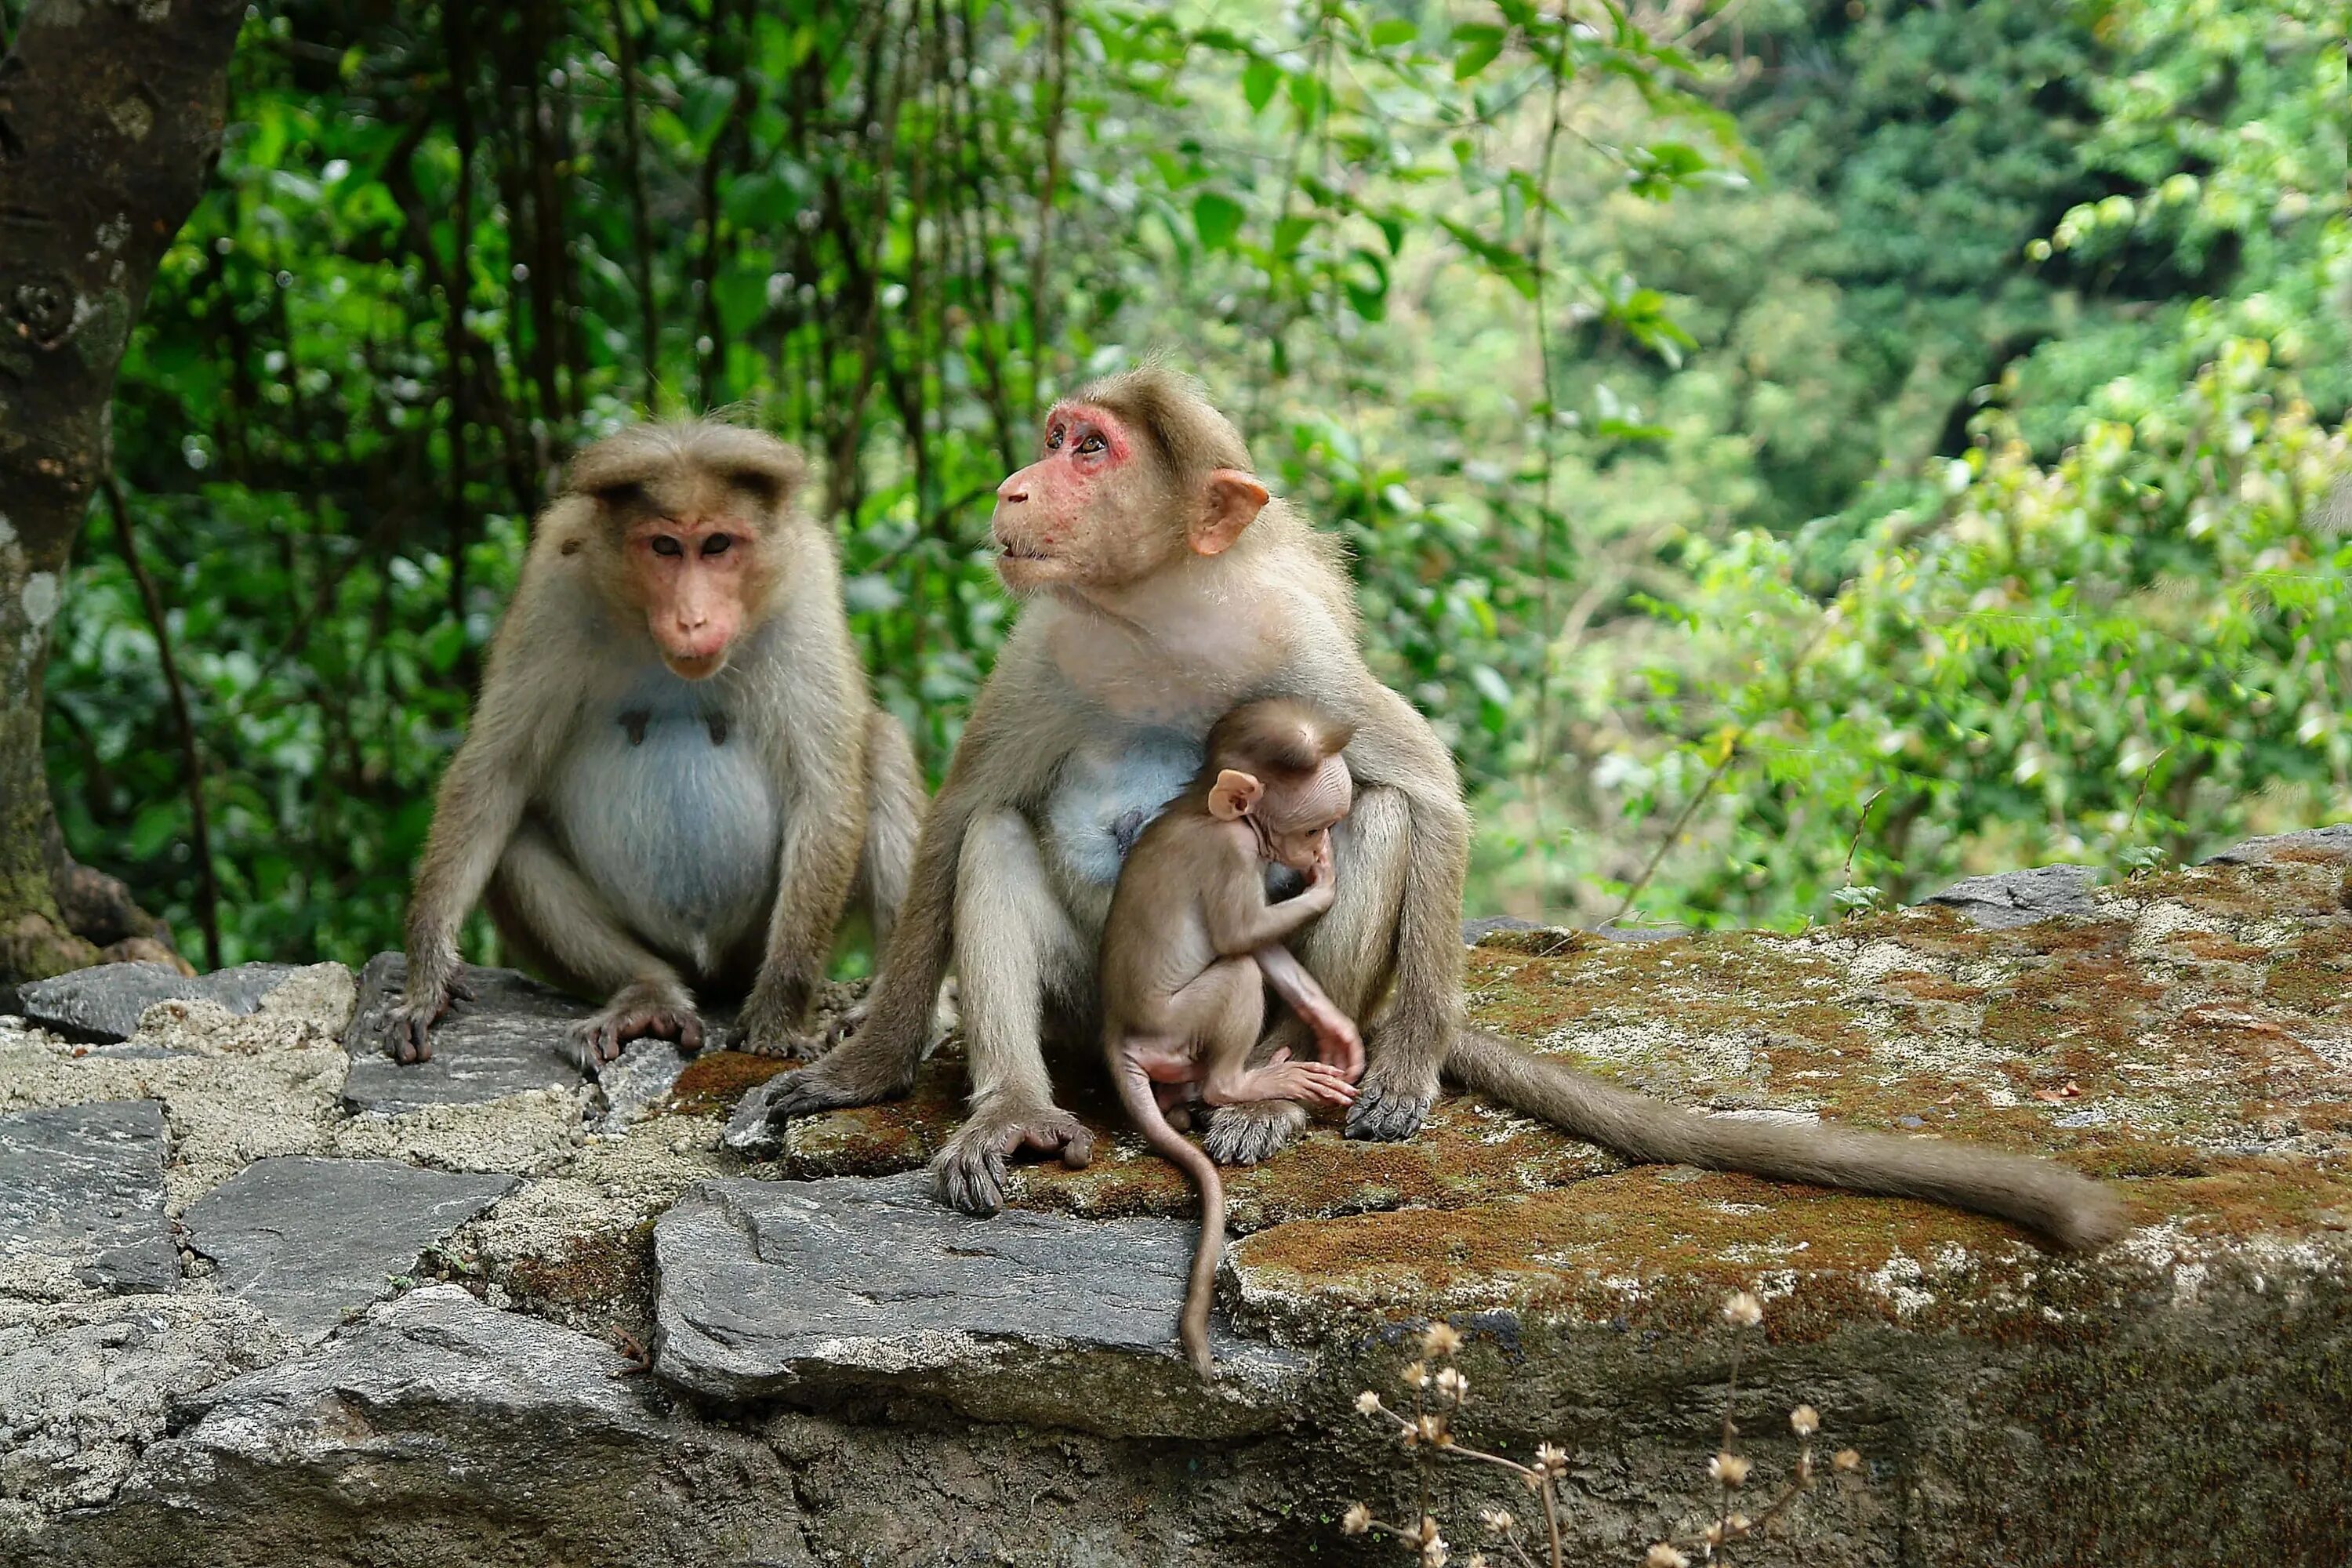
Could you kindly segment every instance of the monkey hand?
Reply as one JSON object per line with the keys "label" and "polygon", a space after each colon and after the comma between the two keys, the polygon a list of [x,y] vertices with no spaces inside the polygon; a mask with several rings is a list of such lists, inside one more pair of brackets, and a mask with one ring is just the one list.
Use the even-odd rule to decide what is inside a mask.
{"label": "monkey hand", "polygon": [[395,1061],[407,1066],[432,1059],[430,1029],[450,1012],[455,1003],[474,1000],[470,987],[458,977],[457,961],[453,958],[445,961],[412,963],[402,1003],[393,1011],[386,1049]]}
{"label": "monkey hand", "polygon": [[1025,1150],[1043,1155],[1057,1155],[1067,1168],[1079,1169],[1090,1163],[1092,1134],[1076,1117],[1052,1105],[998,1104],[978,1108],[931,1163],[940,1195],[957,1209],[982,1216],[992,1215],[1002,1208],[1008,1157]]}
{"label": "monkey hand", "polygon": [[1399,1141],[1412,1137],[1420,1128],[1434,1102],[1438,1087],[1434,1069],[1424,1072],[1399,1068],[1392,1056],[1373,1062],[1364,1074],[1346,1121],[1345,1135],[1354,1140]]}
{"label": "monkey hand", "polygon": [[1354,1021],[1334,1008],[1329,1013],[1310,1018],[1307,1023],[1316,1036],[1319,1061],[1341,1072],[1351,1084],[1364,1074],[1366,1060],[1360,1034]]}
{"label": "monkey hand", "polygon": [[1291,1100],[1333,1108],[1350,1104],[1358,1096],[1351,1076],[1341,1069],[1321,1061],[1294,1061],[1287,1047],[1278,1049],[1264,1066],[1249,1070],[1240,1087],[1255,1101]]}

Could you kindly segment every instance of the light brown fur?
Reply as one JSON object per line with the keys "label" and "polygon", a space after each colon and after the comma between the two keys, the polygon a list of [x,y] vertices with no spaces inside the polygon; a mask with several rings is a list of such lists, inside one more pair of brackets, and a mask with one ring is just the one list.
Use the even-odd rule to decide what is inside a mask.
{"label": "light brown fur", "polygon": [[[565,988],[607,1002],[580,1033],[583,1061],[609,1060],[630,1037],[651,1033],[699,1044],[698,995],[741,1001],[745,1047],[784,1054],[803,1049],[797,1030],[854,889],[862,890],[878,942],[887,939],[903,891],[923,796],[904,732],[873,704],[846,632],[833,540],[793,507],[804,468],[793,448],[758,432],[700,419],[637,426],[586,449],[539,522],[514,599],[496,635],[468,733],[445,774],[410,907],[406,1003],[394,1053],[406,1061],[430,1056],[429,1026],[458,994],[456,932],[466,912],[483,897],[514,954]],[[683,633],[656,621],[646,570],[625,558],[627,539],[685,518],[734,546],[719,608],[740,617],[714,656],[670,646]],[[707,882],[733,894],[723,919],[693,902]],[[740,865],[743,843],[765,846],[768,858]],[[625,886],[627,866],[659,868]]]}
{"label": "light brown fur", "polygon": [[[1238,708],[1210,731],[1202,768],[1186,793],[1142,831],[1123,866],[1102,935],[1099,977],[1107,1063],[1130,1116],[1151,1145],[1189,1174],[1202,1195],[1202,1230],[1179,1330],[1188,1357],[1204,1376],[1213,1367],[1206,1330],[1224,1226],[1223,1190],[1213,1162],[1176,1132],[1166,1113],[1170,1104],[1197,1100],[1214,1107],[1275,1098],[1337,1107],[1350,1103],[1364,1060],[1356,1029],[1280,944],[1333,904],[1329,830],[1347,812],[1349,782],[1339,754],[1349,737],[1304,703],[1276,698]],[[1282,1053],[1255,1068],[1248,1062],[1262,1028],[1269,978],[1318,1035],[1322,1060],[1296,1062]],[[1268,904],[1263,867],[1272,861],[1307,874],[1307,889],[1286,902]]]}

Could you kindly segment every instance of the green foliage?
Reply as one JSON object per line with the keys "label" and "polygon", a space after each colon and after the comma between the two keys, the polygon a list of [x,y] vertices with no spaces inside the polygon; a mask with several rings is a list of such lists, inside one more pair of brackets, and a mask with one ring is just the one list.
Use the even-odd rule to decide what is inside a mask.
{"label": "green foliage", "polygon": [[[988,504],[1054,395],[1155,350],[1201,376],[1249,435],[1261,471],[1350,545],[1372,658],[1452,742],[1486,824],[1475,904],[1607,915],[1623,897],[1682,918],[1793,921],[1918,891],[1923,879],[2049,854],[2188,854],[2230,830],[2345,812],[2345,535],[2327,485],[2343,468],[2347,370],[2342,18],[2318,1],[1752,5],[1662,42],[1614,7],[1358,0],[1174,9],[1128,0],[904,0],[785,10],[733,0],[537,0],[498,9],[279,0],[247,24],[219,177],[170,255],[123,371],[116,447],[139,549],[162,584],[204,756],[226,957],[361,953],[395,940],[408,872],[534,511],[567,449],[644,406],[738,405],[815,459],[810,508],[839,528],[852,620],[877,688],[938,773],[1010,620],[989,565]],[[191,933],[200,917],[186,780],[141,601],[102,516],[86,544],[51,668],[51,770],[68,840]]]}

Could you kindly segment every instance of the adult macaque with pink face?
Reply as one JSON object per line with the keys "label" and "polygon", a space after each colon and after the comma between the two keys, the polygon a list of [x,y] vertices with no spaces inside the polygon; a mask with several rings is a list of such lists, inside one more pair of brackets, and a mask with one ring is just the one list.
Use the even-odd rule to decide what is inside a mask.
{"label": "adult macaque with pink face", "polygon": [[[1336,871],[1331,908],[1296,942],[1297,955],[1336,1012],[1362,1023],[1366,1064],[1347,1116],[1349,1137],[1402,1139],[1420,1127],[1446,1070],[1466,1085],[1635,1160],[1680,1161],[1830,1185],[1928,1197],[2017,1219],[2069,1246],[2095,1245],[2120,1227],[2120,1205],[2099,1185],[2047,1163],[1938,1142],[1701,1116],[1594,1080],[1462,1023],[1461,903],[1471,835],[1451,758],[1426,721],[1369,672],[1340,551],[1255,479],[1248,451],[1233,426],[1175,375],[1149,367],[1097,383],[1047,415],[1039,459],[1002,484],[993,522],[1000,575],[1025,608],[981,694],[919,842],[906,903],[876,978],[862,1027],[821,1061],[765,1086],[769,1121],[903,1094],[931,1034],[935,997],[950,961],[958,967],[972,1112],[934,1162],[943,1196],[977,1214],[1001,1205],[1006,1159],[1023,1151],[1086,1163],[1090,1134],[1054,1101],[1045,1053],[1066,1043],[1100,1071],[1097,952],[1124,852],[1201,767],[1203,738],[1217,717],[1255,697],[1294,696],[1344,731],[1354,805],[1330,835]],[[1281,1099],[1216,1108],[1203,1146],[1221,1163],[1260,1161],[1297,1134],[1304,1109]],[[1256,1051],[1313,1055],[1307,1026],[1286,1010]]]}
{"label": "adult macaque with pink face", "polygon": [[781,1054],[803,1050],[797,1028],[852,894],[862,892],[878,940],[887,933],[906,881],[922,797],[906,736],[871,700],[841,610],[834,542],[793,505],[804,471],[797,453],[771,437],[714,421],[641,425],[595,444],[574,459],[563,491],[539,520],[515,598],[499,629],[467,738],[445,774],[410,910],[404,999],[392,1051],[403,1062],[430,1057],[430,1028],[459,994],[456,931],[481,898],[515,957],[557,984],[605,1005],[577,1034],[583,1067],[614,1058],[630,1038],[656,1034],[691,1049],[702,1041],[701,1000],[742,1001],[743,1046]]}

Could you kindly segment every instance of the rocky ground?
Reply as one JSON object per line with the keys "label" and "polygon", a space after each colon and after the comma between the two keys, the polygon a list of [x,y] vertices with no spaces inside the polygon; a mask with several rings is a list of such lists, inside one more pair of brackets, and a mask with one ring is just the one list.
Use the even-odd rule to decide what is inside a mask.
{"label": "rocky ground", "polygon": [[[2352,1542],[2352,826],[2249,844],[2214,863],[2105,887],[2064,867],[1965,884],[1931,905],[1793,935],[1736,932],[1636,942],[1486,923],[1469,956],[1475,1016],[1528,1044],[1686,1105],[2035,1148],[2123,1185],[2137,1228],[2095,1258],[2055,1259],[2006,1226],[1928,1206],[1617,1162],[1472,1097],[1450,1098],[1412,1143],[1353,1145],[1328,1129],[1232,1182],[1237,1241],[1222,1281],[1221,1379],[1202,1386],[1172,1349],[1192,1200],[1097,1095],[1072,1096],[1105,1135],[1092,1168],[1024,1167],[1006,1215],[975,1222],[938,1206],[917,1172],[954,1123],[961,1068],[950,1044],[906,1101],[799,1123],[773,1157],[741,1158],[723,1142],[727,1112],[780,1064],[644,1042],[592,1084],[561,1048],[576,1005],[496,971],[424,1068],[396,1068],[380,1049],[400,964],[249,967],[196,980],[121,964],[29,986],[0,1026],[0,1563],[70,1565],[936,1564],[1258,1564],[1407,1560],[1336,1531],[1349,1500],[1409,1512],[1423,1477],[1352,1400],[1394,1381],[1423,1323],[1444,1317],[1467,1336],[1468,1436],[1523,1458],[1545,1439],[1568,1449],[1571,1563],[1620,1563],[1701,1522],[1735,1338],[1715,1310],[1734,1287],[1767,1300],[1738,1373],[1745,1446],[1770,1475],[1793,1453],[1780,1413],[1803,1400],[1866,1459],[1864,1486],[1801,1505],[1797,1540],[1739,1559],[1820,1564],[2340,1563]],[[1430,1494],[1465,1555],[1481,1504],[1526,1505],[1477,1466],[1439,1465]]]}

